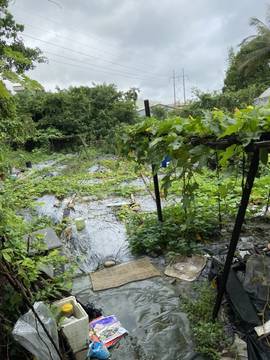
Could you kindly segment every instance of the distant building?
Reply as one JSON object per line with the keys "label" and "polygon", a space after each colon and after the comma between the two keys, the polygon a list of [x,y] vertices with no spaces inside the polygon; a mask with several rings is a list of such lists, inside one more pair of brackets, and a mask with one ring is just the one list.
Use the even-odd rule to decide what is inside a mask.
{"label": "distant building", "polygon": [[[150,111],[152,111],[155,107],[162,108],[167,112],[169,112],[173,110],[174,110],[174,106],[172,105],[167,105],[159,103],[152,103],[154,102],[150,103]],[[141,116],[145,116],[145,110],[143,105],[142,107],[138,108],[137,111],[138,115]]]}
{"label": "distant building", "polygon": [[254,105],[264,105],[268,103],[270,99],[270,87],[264,91],[261,95],[254,100]]}
{"label": "distant building", "polygon": [[13,87],[13,91],[14,93],[18,93],[24,91],[24,87],[20,84],[14,84]]}

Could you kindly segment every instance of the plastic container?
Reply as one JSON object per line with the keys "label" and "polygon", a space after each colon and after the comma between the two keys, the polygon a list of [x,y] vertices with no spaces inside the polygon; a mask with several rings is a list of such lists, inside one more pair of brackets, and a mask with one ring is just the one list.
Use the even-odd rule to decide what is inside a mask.
{"label": "plastic container", "polygon": [[64,333],[68,340],[73,352],[77,352],[84,349],[88,347],[89,341],[89,320],[87,314],[82,307],[76,300],[74,296],[69,297],[65,298],[54,303],[55,307],[56,306],[60,312],[64,304],[70,304],[73,306],[72,319],[66,323],[63,324],[62,327]]}

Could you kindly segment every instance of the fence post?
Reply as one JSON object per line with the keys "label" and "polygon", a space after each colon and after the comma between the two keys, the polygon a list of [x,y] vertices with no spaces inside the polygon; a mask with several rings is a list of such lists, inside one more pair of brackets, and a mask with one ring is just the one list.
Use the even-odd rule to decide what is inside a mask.
{"label": "fence post", "polygon": [[[158,220],[161,222],[163,222],[162,210],[161,205],[160,193],[159,189],[159,185],[158,176],[155,170],[154,165],[152,165],[152,172],[154,185],[155,197],[157,210]],[[145,113],[146,117],[151,117],[149,102],[149,100],[144,100]]]}

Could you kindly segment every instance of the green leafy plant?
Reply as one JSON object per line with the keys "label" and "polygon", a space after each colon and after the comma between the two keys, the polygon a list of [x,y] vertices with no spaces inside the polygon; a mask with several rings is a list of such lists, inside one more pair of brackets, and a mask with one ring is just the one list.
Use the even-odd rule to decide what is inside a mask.
{"label": "green leafy plant", "polygon": [[181,308],[187,313],[195,342],[196,350],[200,353],[206,356],[207,359],[212,360],[219,360],[221,357],[221,351],[229,345],[228,338],[224,330],[224,323],[218,320],[215,322],[212,321],[212,309],[216,294],[213,288],[211,288],[209,283],[202,284],[198,284],[193,288],[196,293],[195,298],[182,297],[181,299],[182,303]]}
{"label": "green leafy plant", "polygon": [[184,210],[178,206],[164,208],[164,222],[162,223],[158,222],[155,214],[142,213],[130,215],[127,221],[128,239],[132,252],[136,254],[147,254],[152,253],[159,254],[171,251],[185,255],[189,255],[197,251],[198,253],[198,243],[209,241],[211,238],[215,238],[214,234],[218,235],[218,225],[217,220],[211,221],[209,218],[209,213],[205,212],[197,217],[193,217],[188,227],[186,224]]}

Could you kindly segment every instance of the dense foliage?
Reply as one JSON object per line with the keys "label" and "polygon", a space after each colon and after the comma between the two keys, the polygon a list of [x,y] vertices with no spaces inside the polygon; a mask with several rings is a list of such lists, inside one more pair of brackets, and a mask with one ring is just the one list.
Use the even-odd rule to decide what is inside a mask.
{"label": "dense foliage", "polygon": [[261,135],[270,131],[270,107],[260,107],[256,108],[249,106],[241,110],[237,109],[232,116],[220,110],[214,110],[211,112],[205,112],[204,116],[195,118],[194,117],[184,118],[177,117],[169,118],[161,122],[153,118],[149,118],[142,122],[130,127],[126,127],[125,132],[120,139],[120,144],[122,152],[142,163],[146,162],[150,164],[154,164],[158,165],[166,154],[172,158],[172,163],[182,170],[181,177],[186,170],[200,169],[207,164],[208,157],[216,151],[212,149],[207,144],[210,140],[225,139],[229,137],[233,137],[233,144],[224,150],[217,150],[220,159],[222,164],[226,163],[229,158],[238,154],[252,141],[260,139]]}
{"label": "dense foliage", "polygon": [[16,101],[18,113],[20,118],[27,118],[34,123],[36,130],[36,140],[42,140],[43,137],[61,139],[70,137],[75,141],[81,136],[86,140],[99,140],[108,137],[113,137],[114,130],[116,126],[122,123],[126,123],[130,124],[134,122],[136,115],[134,102],[129,95],[117,90],[115,86],[111,84],[109,85],[103,84],[90,87],[75,87],[55,92],[33,91],[23,92],[16,95]]}
{"label": "dense foliage", "polygon": [[[122,153],[141,164],[153,164],[157,170],[165,154],[170,156],[171,162],[162,180],[162,188],[165,194],[175,183],[179,183],[179,195],[181,199],[181,211],[177,211],[181,227],[177,222],[174,217],[170,217],[169,223],[165,222],[165,228],[159,233],[151,221],[146,222],[147,227],[138,222],[137,231],[142,238],[142,242],[138,241],[136,229],[132,231],[130,241],[134,252],[145,252],[158,249],[158,238],[162,248],[169,251],[174,245],[177,250],[183,242],[190,246],[196,239],[196,234],[204,239],[206,230],[204,217],[202,211],[206,214],[207,203],[218,216],[213,214],[208,214],[209,219],[218,219],[221,228],[223,214],[234,213],[224,208],[230,192],[230,186],[225,179],[229,171],[243,178],[247,161],[243,161],[246,157],[245,153],[247,145],[261,138],[262,134],[270,133],[270,108],[254,108],[250,106],[245,109],[237,111],[231,116],[219,110],[205,113],[203,117],[193,118],[169,118],[161,122],[153,118],[149,118],[138,124],[126,128],[119,139],[120,149]],[[199,190],[202,184],[200,177],[210,160],[214,160],[216,170],[214,174],[217,187],[213,203],[211,198],[203,198]],[[268,163],[268,149],[262,149],[260,154],[263,165]],[[208,144],[223,141],[226,145],[220,149]],[[173,234],[167,241],[164,231]],[[178,224],[177,231],[173,232],[169,229]],[[213,222],[212,233],[215,222],[209,221],[209,227]],[[170,241],[174,242],[176,238],[175,244],[170,247]],[[200,208],[199,202],[203,202],[204,206]],[[211,175],[207,181],[210,185]],[[237,165],[234,171],[232,164]]]}
{"label": "dense foliage", "polygon": [[251,18],[250,25],[256,28],[256,35],[249,36],[243,40],[242,44],[246,51],[241,58],[240,70],[245,70],[243,71],[247,74],[257,73],[256,72],[269,64],[270,54],[270,36],[269,19],[270,9],[269,7],[266,19],[267,23],[266,24],[258,18]]}
{"label": "dense foliage", "polygon": [[269,60],[267,59],[261,62],[254,68],[252,72],[248,72],[242,65],[245,58],[250,52],[252,48],[252,44],[242,44],[238,52],[236,53],[231,49],[229,53],[228,68],[225,75],[223,92],[225,96],[227,91],[236,91],[247,88],[251,86],[258,88],[258,92],[263,92],[270,84],[270,73]]}
{"label": "dense foliage", "polygon": [[193,116],[194,117],[198,117],[203,116],[205,110],[220,109],[227,112],[233,113],[236,108],[240,109],[254,103],[254,99],[260,95],[265,88],[265,85],[260,85],[254,84],[245,88],[237,89],[239,90],[226,89],[226,91],[220,92],[204,93],[206,92],[195,91],[196,99],[188,104],[173,112],[173,114],[183,117]]}

